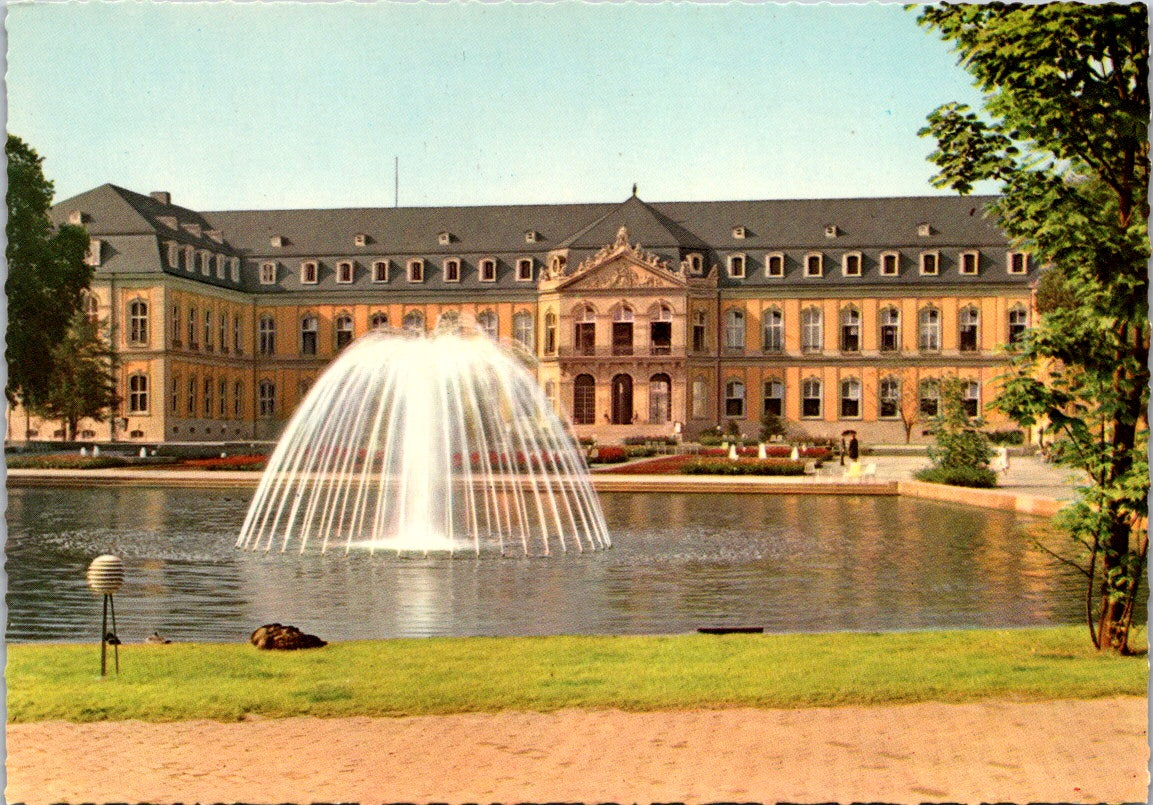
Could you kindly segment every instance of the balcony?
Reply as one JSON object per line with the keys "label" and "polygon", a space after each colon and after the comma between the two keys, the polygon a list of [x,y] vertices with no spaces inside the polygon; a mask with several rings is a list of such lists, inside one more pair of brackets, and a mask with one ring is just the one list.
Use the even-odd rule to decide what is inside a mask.
{"label": "balcony", "polygon": [[558,350],[558,356],[562,359],[581,359],[632,360],[651,357],[664,359],[671,358],[683,358],[686,354],[684,347],[675,347],[669,344],[652,344],[645,346],[619,345],[599,345],[591,347],[563,346]]}

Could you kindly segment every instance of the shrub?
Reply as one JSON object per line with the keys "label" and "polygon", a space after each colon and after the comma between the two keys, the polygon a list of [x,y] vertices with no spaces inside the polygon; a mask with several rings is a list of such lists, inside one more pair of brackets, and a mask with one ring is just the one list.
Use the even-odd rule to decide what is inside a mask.
{"label": "shrub", "polygon": [[119,456],[85,456],[69,454],[50,454],[41,455],[7,456],[6,462],[9,469],[97,469],[126,466],[130,463],[126,458]]}
{"label": "shrub", "polygon": [[623,439],[623,444],[627,446],[639,446],[643,445],[664,446],[671,446],[676,444],[676,440],[672,437],[660,436],[630,436]]}
{"label": "shrub", "polygon": [[917,471],[913,476],[918,480],[925,482],[977,488],[992,488],[997,486],[997,476],[995,472],[987,468],[975,467],[950,467],[936,466]]}
{"label": "shrub", "polygon": [[704,432],[699,435],[697,440],[700,445],[707,446],[713,446],[721,444],[724,438],[721,434],[714,432]]}
{"label": "shrub", "polygon": [[627,460],[628,455],[624,447],[619,446],[609,445],[596,448],[590,458],[590,463],[619,463]]}
{"label": "shrub", "polygon": [[226,470],[263,470],[267,464],[267,457],[262,455],[240,455],[234,456],[200,459],[190,459],[183,461],[181,466],[211,471]]}
{"label": "shrub", "polygon": [[583,436],[578,439],[578,444],[584,447],[593,447],[596,443],[596,438],[589,436]]}
{"label": "shrub", "polygon": [[1007,429],[987,432],[986,435],[990,443],[997,445],[1019,446],[1023,444],[1025,436],[1024,431],[1017,429]]}
{"label": "shrub", "polygon": [[649,457],[657,455],[659,451],[656,447],[640,445],[628,445],[626,441],[625,451],[629,458],[635,458]]}
{"label": "shrub", "polygon": [[778,459],[749,459],[735,461],[731,460],[703,458],[686,462],[681,469],[682,474],[709,475],[799,476],[805,474],[805,466],[804,462]]}

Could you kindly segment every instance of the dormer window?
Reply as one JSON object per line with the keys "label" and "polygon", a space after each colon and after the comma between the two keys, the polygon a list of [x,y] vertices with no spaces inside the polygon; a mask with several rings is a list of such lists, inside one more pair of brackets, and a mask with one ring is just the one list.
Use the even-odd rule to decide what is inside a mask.
{"label": "dormer window", "polygon": [[765,263],[765,273],[767,277],[784,277],[784,254],[779,252],[766,254]]}
{"label": "dormer window", "polygon": [[960,273],[964,275],[977,275],[979,272],[979,252],[975,251],[969,251],[961,253],[960,268]]}
{"label": "dormer window", "polygon": [[846,253],[842,259],[842,272],[844,277],[860,277],[862,274],[862,256],[860,252]]}
{"label": "dormer window", "polygon": [[215,269],[216,277],[221,280],[225,280],[226,268],[226,259],[224,255],[218,254],[215,257]]}
{"label": "dormer window", "polygon": [[363,247],[367,245],[369,240],[367,235],[363,233],[358,233],[354,235],[354,245],[358,247]]}
{"label": "dormer window", "polygon": [[929,223],[920,223],[917,228],[917,233],[919,237],[929,237],[935,233],[932,227]]}
{"label": "dormer window", "polygon": [[281,235],[274,235],[270,237],[270,246],[274,248],[281,248],[285,246],[287,241],[285,237]]}
{"label": "dormer window", "polygon": [[96,267],[101,265],[103,243],[100,239],[92,238],[91,237],[85,259],[86,264],[90,266]]}
{"label": "dormer window", "polygon": [[735,239],[745,239],[747,236],[747,230],[745,226],[734,226],[732,229],[732,237]]}
{"label": "dormer window", "polygon": [[884,276],[899,276],[899,252],[885,252],[880,255],[880,273]]}
{"label": "dormer window", "polygon": [[237,257],[233,257],[229,259],[230,276],[231,282],[238,283],[240,280],[240,259]]}
{"label": "dormer window", "polygon": [[533,260],[530,258],[520,258],[517,262],[516,279],[519,281],[532,281],[533,277]]}
{"label": "dormer window", "polygon": [[438,243],[443,246],[448,245],[454,240],[453,235],[449,232],[443,231],[438,234]]}
{"label": "dormer window", "polygon": [[424,261],[421,259],[413,259],[408,262],[407,267],[407,274],[409,282],[419,283],[424,281]]}
{"label": "dormer window", "polygon": [[352,261],[342,261],[337,264],[337,275],[336,280],[338,283],[347,284],[353,282],[354,268]]}
{"label": "dormer window", "polygon": [[461,270],[461,261],[456,258],[451,258],[444,261],[443,266],[443,279],[447,282],[459,282]]}
{"label": "dormer window", "polygon": [[307,261],[301,264],[301,282],[305,284],[316,284],[318,281],[319,270],[318,263],[314,261]]}
{"label": "dormer window", "polygon": [[176,268],[183,262],[180,260],[181,252],[181,247],[175,243],[167,243],[167,261],[170,268]]}
{"label": "dormer window", "polygon": [[524,233],[525,243],[535,243],[540,241],[541,239],[540,233],[539,233],[534,230],[529,230]]}
{"label": "dormer window", "polygon": [[690,275],[698,276],[702,275],[704,270],[703,265],[703,258],[701,254],[693,253],[688,256],[689,268]]}
{"label": "dormer window", "polygon": [[805,256],[805,277],[819,277],[823,276],[823,255],[819,253],[811,253]]}
{"label": "dormer window", "polygon": [[70,211],[68,218],[69,224],[76,225],[83,225],[85,218],[83,211],[78,210]]}
{"label": "dormer window", "polygon": [[496,280],[497,272],[496,260],[489,258],[480,260],[480,280],[486,282],[492,282]]}
{"label": "dormer window", "polygon": [[205,276],[211,275],[212,271],[212,267],[213,255],[208,252],[198,252],[198,261],[201,274]]}
{"label": "dormer window", "polygon": [[922,252],[920,259],[920,273],[923,275],[937,275],[939,267],[939,253],[935,251],[929,252]]}
{"label": "dormer window", "polygon": [[381,283],[388,282],[389,264],[389,260],[378,260],[373,262],[372,275],[372,281],[375,283]]}
{"label": "dormer window", "polygon": [[824,232],[825,238],[835,238],[839,236],[841,232],[838,226],[833,224],[825,225]]}
{"label": "dormer window", "polygon": [[1014,274],[1021,275],[1028,273],[1029,263],[1029,256],[1026,252],[1014,251],[1007,252],[1007,270],[1009,274]]}
{"label": "dormer window", "polygon": [[259,278],[260,284],[269,285],[275,284],[277,276],[277,263],[270,261],[261,264]]}
{"label": "dormer window", "polygon": [[745,278],[746,259],[744,254],[736,254],[729,257],[728,262],[729,276],[733,278]]}

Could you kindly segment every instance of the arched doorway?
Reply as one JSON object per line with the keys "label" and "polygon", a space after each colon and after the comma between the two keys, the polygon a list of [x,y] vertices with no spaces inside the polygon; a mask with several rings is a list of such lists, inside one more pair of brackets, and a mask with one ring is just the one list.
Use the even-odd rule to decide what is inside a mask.
{"label": "arched doorway", "polygon": [[633,381],[631,376],[627,374],[619,374],[613,377],[611,385],[611,424],[631,424],[633,420]]}
{"label": "arched doorway", "polygon": [[573,423],[577,425],[588,425],[595,424],[595,381],[592,375],[582,374],[574,378],[573,391]]}
{"label": "arched doorway", "polygon": [[654,424],[665,424],[671,420],[671,380],[668,374],[658,373],[651,377],[649,383],[649,423]]}

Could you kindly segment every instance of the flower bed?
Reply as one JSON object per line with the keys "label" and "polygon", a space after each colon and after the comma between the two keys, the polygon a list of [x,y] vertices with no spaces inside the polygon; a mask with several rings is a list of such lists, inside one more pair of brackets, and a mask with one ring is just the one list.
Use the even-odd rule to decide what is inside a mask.
{"label": "flower bed", "polygon": [[262,455],[240,455],[203,459],[186,459],[179,464],[180,468],[186,468],[212,471],[229,470],[238,470],[261,471],[266,467],[268,458]]}
{"label": "flower bed", "polygon": [[680,470],[681,474],[704,475],[724,475],[733,476],[744,475],[767,476],[801,476],[805,474],[805,462],[778,458],[760,459],[741,459],[737,460],[706,458],[695,458],[684,463]]}
{"label": "flower bed", "polygon": [[130,462],[126,458],[119,456],[86,456],[70,454],[51,454],[47,455],[10,455],[6,457],[6,461],[8,469],[98,469],[127,466]]}
{"label": "flower bed", "polygon": [[[799,457],[807,460],[826,461],[832,456],[832,451],[825,447],[808,447],[799,450]],[[765,445],[766,458],[790,458],[793,449],[790,445]],[[728,448],[709,448],[701,451],[699,455],[709,457],[728,457]],[[759,453],[759,446],[749,446],[737,448],[738,457],[757,457]]]}

